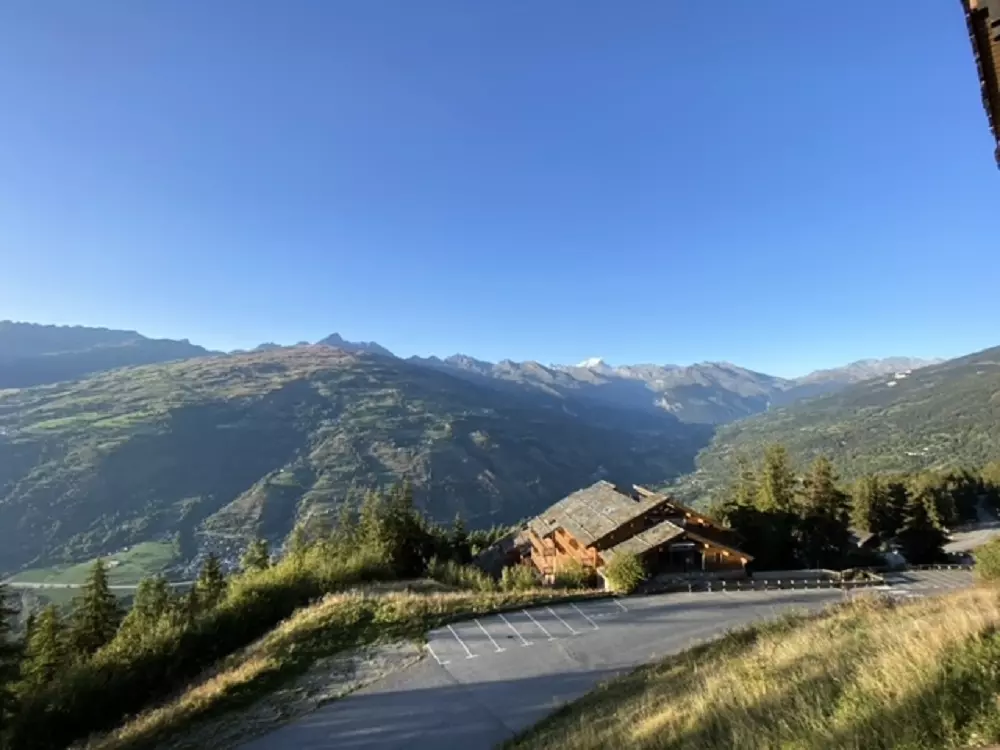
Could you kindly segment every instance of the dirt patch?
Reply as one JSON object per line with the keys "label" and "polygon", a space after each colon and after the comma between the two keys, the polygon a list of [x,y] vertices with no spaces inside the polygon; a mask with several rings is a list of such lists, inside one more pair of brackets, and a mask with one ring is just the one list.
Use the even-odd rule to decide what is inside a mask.
{"label": "dirt patch", "polygon": [[256,737],[267,733],[290,721],[313,711],[324,704],[342,697],[420,660],[425,653],[421,645],[415,641],[389,644],[378,644],[317,661],[310,670],[283,689],[270,694],[243,710],[228,712],[223,716],[200,723],[189,730],[158,745],[158,750],[229,750]]}

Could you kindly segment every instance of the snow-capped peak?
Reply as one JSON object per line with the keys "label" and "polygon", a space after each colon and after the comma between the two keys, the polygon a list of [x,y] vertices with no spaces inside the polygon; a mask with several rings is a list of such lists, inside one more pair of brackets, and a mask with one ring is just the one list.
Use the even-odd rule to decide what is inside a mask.
{"label": "snow-capped peak", "polygon": [[589,358],[577,364],[576,367],[591,369],[607,366],[602,358],[598,357]]}

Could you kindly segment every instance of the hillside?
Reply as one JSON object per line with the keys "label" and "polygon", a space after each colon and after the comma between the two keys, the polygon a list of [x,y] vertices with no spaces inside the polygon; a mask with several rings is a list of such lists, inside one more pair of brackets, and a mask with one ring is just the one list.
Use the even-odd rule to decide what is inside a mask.
{"label": "hillside", "polygon": [[981,465],[1000,456],[1000,347],[910,372],[852,386],[833,394],[772,411],[719,429],[711,443],[699,456],[696,474],[682,479],[679,486],[684,495],[704,499],[729,478],[737,455],[756,456],[768,443],[782,443],[801,466],[820,453],[831,458],[848,480],[866,472],[910,472],[922,469]]}
{"label": "hillside", "polygon": [[290,348],[118,370],[70,383],[0,393],[0,571],[35,562],[86,558],[138,542],[178,534],[183,557],[194,554],[201,530],[220,535],[283,537],[300,515],[329,508],[371,486],[407,477],[415,484],[417,503],[438,520],[450,520],[458,512],[473,526],[515,521],[600,476],[627,482],[660,483],[690,468],[695,451],[707,442],[707,429],[683,425],[670,415],[624,410],[518,388],[498,388],[392,358],[316,346]]}
{"label": "hillside", "polygon": [[995,746],[1000,739],[1000,719],[995,706],[1000,683],[997,660],[1000,655],[1000,600],[995,589],[980,589],[901,605],[892,601],[860,599],[815,618],[787,618],[741,630],[610,682],[546,720],[524,736],[503,746],[509,750],[540,750],[626,748],[637,750],[707,750],[791,748],[825,750],[832,748],[903,748],[925,750]]}
{"label": "hillside", "polygon": [[469,378],[489,378],[507,381],[555,394],[569,394],[616,406],[669,412],[683,422],[715,425],[727,423],[766,411],[770,407],[833,392],[860,381],[905,370],[911,371],[931,363],[924,360],[901,357],[854,362],[844,367],[815,372],[798,379],[785,379],[746,369],[730,363],[705,362],[687,366],[649,364],[610,366],[597,357],[572,366],[544,365],[537,362],[517,362],[505,360],[495,364],[463,355],[444,358],[410,358],[415,362],[457,373]]}
{"label": "hillside", "polygon": [[135,332],[76,326],[49,326],[0,320],[0,388],[21,388],[81,378],[87,375],[120,367],[165,362],[209,355],[208,350],[185,341],[150,339]]}

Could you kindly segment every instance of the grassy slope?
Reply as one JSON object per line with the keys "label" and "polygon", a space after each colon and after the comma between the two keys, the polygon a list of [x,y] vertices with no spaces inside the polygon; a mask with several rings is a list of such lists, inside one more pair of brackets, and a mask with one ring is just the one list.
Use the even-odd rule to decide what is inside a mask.
{"label": "grassy slope", "polygon": [[508,746],[520,750],[590,749],[624,747],[640,750],[691,750],[789,748],[825,750],[832,748],[943,748],[979,746],[1000,740],[1000,633],[1000,593],[984,588],[904,605],[860,600],[815,618],[787,619],[732,634],[721,641],[697,648],[609,683],[570,706]]}
{"label": "grassy slope", "polygon": [[981,465],[1000,457],[1000,347],[915,371],[892,387],[884,380],[860,384],[834,394],[773,411],[721,428],[711,443],[698,457],[698,471],[679,482],[680,491],[688,497],[705,499],[729,478],[736,455],[758,456],[768,443],[783,443],[802,467],[818,453],[830,457],[848,480],[866,472],[911,472],[923,469]]}
{"label": "grassy slope", "polygon": [[193,553],[196,530],[283,537],[304,510],[338,503],[363,488],[408,476],[415,484],[417,502],[439,520],[450,520],[459,511],[473,526],[515,521],[604,473],[622,481],[658,483],[688,469],[704,435],[668,416],[613,411],[547,395],[472,383],[442,372],[398,360],[349,354],[323,347],[304,347],[119,370],[71,383],[0,393],[0,571],[18,568],[45,554],[42,564],[89,558],[180,531],[181,557]]}
{"label": "grassy slope", "polygon": [[202,722],[247,705],[284,685],[305,671],[317,660],[362,644],[422,637],[427,630],[460,617],[580,595],[562,594],[549,589],[520,592],[497,593],[441,592],[347,593],[329,595],[318,603],[299,611],[250,647],[230,657],[173,699],[136,717],[112,733],[94,739],[86,746],[87,750],[151,750],[163,743],[184,736]]}
{"label": "grassy slope", "polygon": [[[125,585],[136,584],[144,578],[161,573],[176,562],[178,552],[176,544],[168,542],[143,542],[123,552],[110,555],[105,559],[114,566],[109,569],[109,582],[113,585]],[[44,568],[27,569],[11,577],[11,581],[35,583],[82,584],[91,572],[94,559],[74,565],[61,565]]]}

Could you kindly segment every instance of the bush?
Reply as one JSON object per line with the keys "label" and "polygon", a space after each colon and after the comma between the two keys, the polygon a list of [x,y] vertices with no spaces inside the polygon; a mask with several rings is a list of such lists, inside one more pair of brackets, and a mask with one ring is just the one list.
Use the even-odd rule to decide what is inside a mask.
{"label": "bush", "polygon": [[481,592],[495,592],[498,588],[496,581],[482,570],[472,565],[462,565],[450,560],[444,561],[434,558],[428,564],[426,573],[429,577],[442,583],[464,589]]}
{"label": "bush", "polygon": [[532,568],[526,565],[514,565],[503,569],[501,579],[501,588],[505,591],[526,591],[537,587],[539,582]]}
{"label": "bush", "polygon": [[562,563],[555,575],[554,585],[558,588],[569,589],[579,589],[588,587],[593,581],[593,574],[584,567],[583,564],[576,560],[568,560]]}
{"label": "bush", "polygon": [[976,577],[983,581],[996,581],[1000,580],[1000,538],[987,543],[976,549],[973,553],[975,561],[975,571]]}
{"label": "bush", "polygon": [[629,594],[635,591],[648,575],[640,559],[634,554],[625,552],[616,554],[610,562],[605,566],[604,575],[610,589],[619,594]]}

